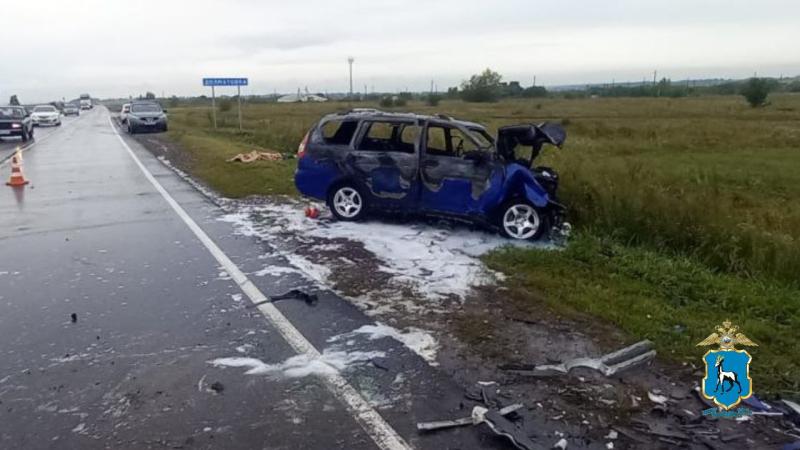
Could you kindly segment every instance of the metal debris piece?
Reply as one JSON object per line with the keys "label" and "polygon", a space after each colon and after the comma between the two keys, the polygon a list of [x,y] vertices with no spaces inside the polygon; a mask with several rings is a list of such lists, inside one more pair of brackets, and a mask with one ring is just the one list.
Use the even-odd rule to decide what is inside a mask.
{"label": "metal debris piece", "polygon": [[505,437],[511,441],[519,450],[533,450],[537,447],[524,432],[525,431],[504,417],[497,410],[488,410],[483,415],[483,420],[495,434]]}
{"label": "metal debris piece", "polygon": [[313,294],[309,294],[300,290],[296,289],[292,289],[286,293],[274,296],[269,297],[266,299],[249,305],[249,307],[256,307],[263,304],[276,301],[288,299],[294,299],[303,300],[307,305],[313,306],[317,303],[318,299],[317,295]]}
{"label": "metal debris piece", "polygon": [[800,415],[800,405],[796,403],[789,400],[783,399],[782,401],[783,403],[794,411],[794,413]]}
{"label": "metal debris piece", "polygon": [[627,347],[607,354],[599,358],[587,358],[589,357],[576,358],[561,364],[535,366],[531,369],[526,370],[510,369],[505,369],[518,371],[527,375],[538,376],[551,376],[568,374],[572,369],[580,367],[597,370],[606,376],[612,376],[621,371],[640,364],[650,360],[656,356],[656,351],[652,349],[653,343],[647,339]]}
{"label": "metal debris piece", "polygon": [[[431,431],[446,428],[468,425],[474,425],[482,422],[484,414],[488,409],[479,406],[473,407],[473,412],[471,417],[461,418],[453,420],[436,421],[428,422],[421,422],[417,424],[417,429],[420,431]],[[523,404],[513,404],[498,410],[499,414],[504,416],[510,414],[523,408]],[[476,423],[476,418],[481,419]]]}
{"label": "metal debris piece", "polygon": [[666,396],[657,394],[650,391],[648,391],[648,397],[650,401],[659,405],[663,405],[667,403],[668,399]]}

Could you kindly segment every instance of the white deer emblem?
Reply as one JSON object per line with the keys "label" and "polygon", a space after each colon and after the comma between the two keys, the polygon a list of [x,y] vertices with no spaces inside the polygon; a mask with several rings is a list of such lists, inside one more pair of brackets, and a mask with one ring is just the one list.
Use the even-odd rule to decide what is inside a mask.
{"label": "white deer emblem", "polygon": [[[721,355],[716,358],[715,366],[717,370],[717,384],[715,390],[717,393],[721,387],[723,393],[728,392],[733,389],[734,383],[738,388],[740,394],[742,390],[736,372],[728,371],[724,371],[723,366],[724,359]],[[725,389],[725,382],[729,382],[730,386],[726,391]]]}

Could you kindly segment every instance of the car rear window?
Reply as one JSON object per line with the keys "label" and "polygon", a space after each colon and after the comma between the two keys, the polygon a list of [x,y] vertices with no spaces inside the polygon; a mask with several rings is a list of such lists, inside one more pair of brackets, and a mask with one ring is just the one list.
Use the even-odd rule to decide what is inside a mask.
{"label": "car rear window", "polygon": [[331,145],[349,145],[357,127],[357,121],[353,120],[337,120],[326,121],[321,127],[321,132],[324,143]]}
{"label": "car rear window", "polygon": [[0,117],[5,118],[21,118],[24,116],[24,112],[22,108],[8,107],[0,107]]}
{"label": "car rear window", "polygon": [[131,112],[161,112],[161,107],[156,104],[135,104],[131,106]]}
{"label": "car rear window", "polygon": [[418,126],[411,123],[383,121],[371,121],[366,124],[367,128],[362,139],[358,146],[358,150],[367,151],[397,152],[404,153],[415,153],[415,147],[416,137],[418,134]]}

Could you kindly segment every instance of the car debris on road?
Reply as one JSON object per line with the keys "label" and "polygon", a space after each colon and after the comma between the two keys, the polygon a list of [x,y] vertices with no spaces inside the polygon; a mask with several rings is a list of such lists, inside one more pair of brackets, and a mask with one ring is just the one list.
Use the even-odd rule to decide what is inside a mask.
{"label": "car debris on road", "polygon": [[513,371],[521,374],[539,377],[562,375],[568,374],[572,370],[576,368],[587,368],[596,370],[606,376],[612,376],[620,372],[653,359],[656,355],[656,351],[652,349],[653,343],[648,340],[643,340],[625,348],[609,353],[599,358],[580,357],[560,364],[540,365],[505,365],[498,368],[502,370]]}

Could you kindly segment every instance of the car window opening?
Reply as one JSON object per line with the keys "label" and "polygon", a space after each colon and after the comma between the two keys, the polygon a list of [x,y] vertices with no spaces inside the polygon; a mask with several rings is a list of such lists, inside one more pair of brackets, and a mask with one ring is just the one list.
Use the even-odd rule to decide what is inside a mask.
{"label": "car window opening", "polygon": [[330,120],[322,125],[321,130],[322,137],[325,144],[334,145],[349,145],[357,127],[357,121],[351,120]]}
{"label": "car window opening", "polygon": [[374,121],[366,123],[367,128],[357,150],[368,151],[394,152],[414,154],[415,150],[415,143],[419,132],[418,130],[419,126],[408,123],[403,123],[383,121]]}

